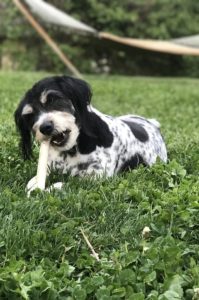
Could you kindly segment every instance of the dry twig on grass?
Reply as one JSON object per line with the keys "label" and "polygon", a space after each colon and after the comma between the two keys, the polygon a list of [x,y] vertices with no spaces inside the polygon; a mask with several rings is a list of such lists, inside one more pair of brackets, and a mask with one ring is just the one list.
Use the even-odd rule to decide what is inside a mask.
{"label": "dry twig on grass", "polygon": [[98,261],[100,261],[99,256],[99,254],[95,252],[94,248],[93,247],[85,234],[82,228],[80,230],[86,242],[92,253],[91,255]]}

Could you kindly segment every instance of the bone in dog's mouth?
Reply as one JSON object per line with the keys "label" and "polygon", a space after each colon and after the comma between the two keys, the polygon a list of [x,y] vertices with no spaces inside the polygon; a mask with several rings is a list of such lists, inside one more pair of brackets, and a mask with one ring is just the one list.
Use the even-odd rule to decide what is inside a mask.
{"label": "bone in dog's mouth", "polygon": [[66,131],[58,133],[53,135],[51,139],[51,144],[55,145],[56,146],[63,146],[66,142],[67,141],[69,136],[70,130],[66,130]]}

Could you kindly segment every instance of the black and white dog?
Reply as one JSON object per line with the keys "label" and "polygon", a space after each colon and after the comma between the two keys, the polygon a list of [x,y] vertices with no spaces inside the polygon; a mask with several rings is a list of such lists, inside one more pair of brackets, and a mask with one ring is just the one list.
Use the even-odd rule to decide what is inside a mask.
{"label": "black and white dog", "polygon": [[[132,169],[141,164],[150,166],[156,162],[158,156],[163,162],[167,162],[167,153],[165,144],[160,132],[159,123],[153,119],[146,119],[142,117],[133,115],[128,115],[117,117],[108,116],[100,112],[91,106],[91,92],[87,82],[67,76],[56,76],[54,77],[46,78],[36,83],[25,95],[18,107],[15,113],[15,121],[21,136],[21,144],[23,155],[25,159],[31,158],[32,154],[32,143],[31,132],[35,136],[36,140],[41,141],[48,139],[50,140],[50,147],[48,159],[48,165],[50,170],[55,169],[60,169],[62,173],[68,173],[74,176],[78,175],[82,176],[87,175],[111,176],[120,172]],[[36,180],[34,177],[28,184],[27,189],[32,190],[36,188]]]}

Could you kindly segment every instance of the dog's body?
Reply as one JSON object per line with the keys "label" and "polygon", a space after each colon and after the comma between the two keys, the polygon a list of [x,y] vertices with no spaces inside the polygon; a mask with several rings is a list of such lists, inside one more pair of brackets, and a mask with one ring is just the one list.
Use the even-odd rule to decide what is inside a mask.
{"label": "dog's body", "polygon": [[139,164],[152,165],[158,156],[165,162],[167,157],[165,147],[158,127],[153,122],[153,120],[147,120],[137,116],[126,116],[115,118],[105,115],[90,107],[90,111],[100,117],[100,118],[107,126],[110,141],[104,141],[104,145],[89,144],[89,141],[84,140],[81,146],[77,144],[71,151],[65,151],[61,152],[53,147],[50,148],[49,159],[49,165],[55,169],[61,169],[63,173],[69,173],[73,176],[91,174],[96,174],[110,176],[126,170],[136,168]]}
{"label": "dog's body", "polygon": [[47,78],[35,84],[32,89],[27,92],[15,113],[15,120],[18,128],[21,134],[21,141],[23,153],[25,158],[30,158],[31,154],[31,130],[38,141],[41,141],[46,139],[50,140],[50,147],[48,161],[49,169],[58,169],[73,176],[95,175],[102,175],[111,176],[126,170],[132,169],[141,164],[150,166],[156,162],[157,156],[166,163],[167,159],[167,154],[165,145],[159,129],[159,124],[156,120],[147,119],[137,116],[129,115],[118,117],[113,117],[103,114],[95,109],[90,105],[91,93],[89,87],[84,81],[64,76],[56,76],[58,77]]}

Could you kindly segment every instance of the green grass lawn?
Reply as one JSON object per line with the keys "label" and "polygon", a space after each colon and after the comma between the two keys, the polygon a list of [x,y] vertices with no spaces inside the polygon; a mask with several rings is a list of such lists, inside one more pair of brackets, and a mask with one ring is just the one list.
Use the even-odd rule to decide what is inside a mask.
{"label": "green grass lawn", "polygon": [[[97,299],[102,300],[117,299],[150,300],[199,299],[195,289],[199,287],[199,182],[198,178],[199,162],[199,80],[175,79],[87,76],[87,81],[91,84],[93,91],[93,104],[103,112],[116,115],[131,113],[157,118],[162,125],[162,131],[168,147],[169,162],[166,166],[159,162],[151,168],[142,167],[126,174],[109,179],[94,180],[90,179],[65,178],[66,183],[63,190],[50,193],[34,192],[30,198],[26,198],[25,187],[29,179],[35,175],[38,157],[38,145],[34,151],[35,161],[24,162],[20,156],[18,148],[18,139],[13,120],[13,112],[24,93],[33,83],[46,75],[41,73],[0,73],[0,80],[0,203],[0,299],[69,300]],[[100,258],[99,262],[93,257],[81,233],[82,228]],[[143,237],[142,232],[146,225],[152,230],[147,237]],[[57,179],[56,174],[51,179],[52,183]]]}

